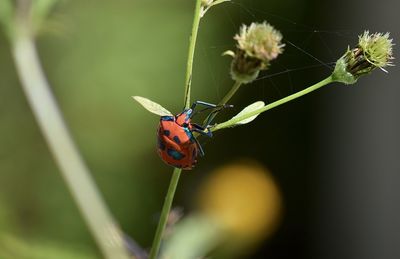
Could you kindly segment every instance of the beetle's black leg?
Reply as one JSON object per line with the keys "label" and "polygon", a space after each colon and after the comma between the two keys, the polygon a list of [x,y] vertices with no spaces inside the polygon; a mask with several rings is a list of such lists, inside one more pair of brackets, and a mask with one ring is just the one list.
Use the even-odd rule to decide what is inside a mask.
{"label": "beetle's black leg", "polygon": [[212,132],[208,130],[208,129],[201,126],[195,123],[191,123],[191,124],[193,127],[192,131],[200,133],[200,134],[205,136],[212,137]]}
{"label": "beetle's black leg", "polygon": [[[193,117],[194,115],[198,113],[209,109],[213,109],[219,106],[217,106],[217,105],[201,101],[195,101],[192,105],[190,109],[193,111],[190,115],[189,118]],[[194,111],[197,105],[201,105],[207,107],[202,110],[195,112]]]}
{"label": "beetle's black leg", "polygon": [[[221,110],[225,108],[230,108],[234,106],[232,105],[226,105],[228,104],[218,105],[209,103],[201,101],[196,101],[192,104],[191,109],[193,111],[196,107],[198,105],[202,105],[207,107],[199,111],[195,112],[193,112],[192,113],[190,116],[190,118],[194,116],[196,114],[204,111],[210,109],[216,109],[213,113],[219,112]],[[210,116],[210,114],[207,118],[207,121]],[[211,120],[216,116],[214,115]]]}
{"label": "beetle's black leg", "polygon": [[220,111],[226,108],[233,108],[233,105],[229,105],[226,104],[222,105],[216,108],[219,108],[217,109],[216,109],[209,114],[205,120],[204,125],[205,129],[206,128],[210,125],[212,121]]}
{"label": "beetle's black leg", "polygon": [[229,108],[233,107],[233,105],[223,104],[218,104],[218,105],[205,102],[201,101],[196,101],[192,104],[191,109],[193,110],[195,109],[197,105],[202,105],[206,107],[208,109],[212,108],[216,108],[220,109]]}
{"label": "beetle's black leg", "polygon": [[205,154],[204,151],[202,147],[196,138],[194,138],[195,141],[200,153],[200,155],[202,158]]}
{"label": "beetle's black leg", "polygon": [[[193,132],[197,132],[202,135],[209,137],[212,137],[212,132],[208,130],[197,124],[193,123],[191,124],[193,128],[192,129]],[[199,150],[201,156],[204,156],[204,150],[203,150],[201,145],[197,139],[195,138],[194,138]]]}
{"label": "beetle's black leg", "polygon": [[196,123],[191,123],[191,124],[194,128],[202,131],[206,131],[206,128]]}
{"label": "beetle's black leg", "polygon": [[213,104],[201,101],[196,101],[192,104],[191,109],[194,110],[197,105],[202,105],[208,108],[216,108],[218,105]]}

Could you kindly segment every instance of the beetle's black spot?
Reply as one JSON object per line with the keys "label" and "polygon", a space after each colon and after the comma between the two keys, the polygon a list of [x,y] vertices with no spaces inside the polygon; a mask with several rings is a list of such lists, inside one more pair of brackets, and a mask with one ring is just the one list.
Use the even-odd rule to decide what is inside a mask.
{"label": "beetle's black spot", "polygon": [[180,144],[181,142],[178,136],[174,136],[173,139],[177,144]]}
{"label": "beetle's black spot", "polygon": [[194,149],[192,153],[192,156],[195,157],[196,157],[196,150]]}
{"label": "beetle's black spot", "polygon": [[169,136],[170,135],[170,131],[168,130],[164,130],[164,132],[163,132],[165,136]]}
{"label": "beetle's black spot", "polygon": [[158,138],[158,148],[162,150],[165,150],[166,146],[165,148],[165,143],[160,140],[162,139]]}
{"label": "beetle's black spot", "polygon": [[185,155],[173,149],[167,149],[167,154],[172,157],[172,158],[176,160],[181,160],[184,156],[185,158]]}
{"label": "beetle's black spot", "polygon": [[162,116],[161,119],[163,121],[174,121],[174,117],[172,116]]}

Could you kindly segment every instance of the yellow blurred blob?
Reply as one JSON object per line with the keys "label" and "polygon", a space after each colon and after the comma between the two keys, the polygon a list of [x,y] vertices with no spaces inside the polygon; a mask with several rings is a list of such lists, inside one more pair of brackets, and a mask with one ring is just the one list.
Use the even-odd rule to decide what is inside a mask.
{"label": "yellow blurred blob", "polygon": [[270,173],[263,167],[255,163],[235,163],[218,169],[211,173],[210,177],[200,186],[199,199],[199,206],[202,213],[212,218],[217,222],[231,234],[247,243],[254,243],[270,235],[276,228],[280,217],[282,204],[280,193],[276,184]]}

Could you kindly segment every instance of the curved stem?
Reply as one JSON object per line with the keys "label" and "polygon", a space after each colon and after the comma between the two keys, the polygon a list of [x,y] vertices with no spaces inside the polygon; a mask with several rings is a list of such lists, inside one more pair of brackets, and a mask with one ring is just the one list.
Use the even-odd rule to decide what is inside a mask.
{"label": "curved stem", "polygon": [[158,252],[160,248],[162,237],[163,239],[163,233],[167,224],[168,218],[171,208],[174,196],[179,180],[181,173],[182,169],[175,168],[172,176],[166,197],[163,206],[158,226],[156,232],[154,240],[152,246],[150,254],[149,259],[152,259],[157,258]]}
{"label": "curved stem", "polygon": [[[240,87],[242,84],[241,82],[237,81],[236,80],[232,87],[229,91],[218,104],[218,105],[222,105],[227,104]],[[214,119],[218,114],[218,112],[210,114],[208,117],[207,116],[203,123],[204,125],[208,123],[206,122],[212,122]]]}
{"label": "curved stem", "polygon": [[235,82],[231,89],[230,90],[223,98],[219,103],[219,105],[226,104],[229,102],[229,101],[237,91],[240,87],[242,85],[241,82],[237,81],[235,81]]}
{"label": "curved stem", "polygon": [[[175,168],[172,176],[165,200],[163,206],[160,218],[155,235],[152,246],[149,258],[152,259],[156,259],[160,248],[161,242],[171,208],[175,192],[178,184],[182,169]],[[201,17],[200,15],[201,9],[201,0],[196,0],[196,4],[194,14],[194,18],[192,26],[192,30],[190,38],[189,46],[189,50],[187,63],[185,85],[184,100],[185,108],[190,108],[190,98],[191,88],[192,72],[194,55],[199,25]]]}
{"label": "curved stem", "polygon": [[23,89],[44,137],[67,185],[81,213],[105,258],[110,258],[126,259],[130,258],[125,246],[121,230],[110,214],[90,174],[89,170],[82,159],[70,134],[66,126],[55,99],[51,92],[50,87],[42,70],[33,38],[25,25],[20,25],[17,30],[15,37],[12,41],[12,53]]}
{"label": "curved stem", "polygon": [[274,102],[263,107],[259,109],[253,111],[244,115],[227,121],[220,124],[215,125],[214,127],[210,129],[213,132],[224,128],[231,127],[235,125],[239,122],[264,112],[271,109],[288,102],[293,100],[302,96],[318,89],[330,83],[334,82],[331,75],[325,79],[303,90]]}

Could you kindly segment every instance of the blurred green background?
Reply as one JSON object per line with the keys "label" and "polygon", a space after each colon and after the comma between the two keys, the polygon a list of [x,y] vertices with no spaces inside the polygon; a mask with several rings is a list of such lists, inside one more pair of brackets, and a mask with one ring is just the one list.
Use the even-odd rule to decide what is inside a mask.
{"label": "blurred green background", "polygon": [[[97,1],[89,0],[82,1],[70,0],[58,5],[44,34],[37,40],[43,66],[70,129],[108,205],[125,232],[146,249],[150,246],[172,170],[159,159],[155,151],[157,119],[131,100],[132,94],[148,97],[175,113],[180,112],[183,106],[184,77],[194,1],[182,0],[158,1],[132,0]],[[345,149],[350,154],[373,147],[364,141],[372,138],[367,134],[357,144],[345,141],[347,131],[341,131],[341,136],[336,135],[335,126],[346,125],[346,129],[356,129],[363,122],[352,120],[363,113],[362,105],[346,122],[342,121],[357,101],[346,101],[352,96],[376,96],[378,91],[383,94],[374,107],[393,101],[393,105],[380,112],[378,108],[372,111],[389,117],[381,123],[383,133],[369,132],[375,136],[391,136],[381,149],[387,159],[375,170],[354,168],[349,171],[364,171],[359,176],[390,183],[394,181],[394,172],[400,173],[398,160],[399,128],[398,109],[394,96],[400,97],[398,90],[392,91],[399,77],[395,67],[388,76],[377,71],[372,77],[379,86],[330,87],[262,115],[253,124],[219,132],[203,145],[206,153],[194,171],[183,174],[174,203],[189,212],[194,206],[195,190],[201,180],[216,167],[244,158],[254,159],[270,169],[282,193],[284,210],[280,226],[274,236],[250,252],[245,258],[362,258],[398,258],[399,247],[373,246],[379,251],[393,251],[385,257],[369,257],[368,241],[347,255],[347,245],[336,240],[349,229],[373,240],[380,233],[391,235],[390,228],[379,227],[379,223],[388,220],[398,227],[399,221],[385,215],[399,215],[399,205],[391,200],[399,191],[383,195],[385,184],[370,194],[370,181],[357,193],[357,186],[345,189],[349,196],[342,194],[342,183],[355,186],[360,178],[335,178],[336,172],[328,171],[334,165],[350,166],[365,159],[362,154],[350,161],[330,159]],[[398,22],[393,11],[398,2],[385,0],[378,7],[360,5],[361,1],[338,1],[333,3],[309,0],[286,1],[238,0],[212,8],[201,23],[194,64],[192,99],[217,103],[232,85],[229,73],[230,58],[220,56],[223,51],[234,48],[233,36],[242,23],[267,20],[283,33],[286,43],[285,53],[262,76],[269,77],[243,87],[231,102],[236,107],[218,117],[219,121],[229,118],[250,103],[259,100],[270,102],[304,88],[328,75],[333,62],[351,45],[356,43],[357,35],[365,29],[391,32],[396,41],[399,37]],[[3,247],[13,247],[17,250],[27,249],[32,258],[42,258],[39,251],[49,251],[50,258],[98,258],[99,254],[58,171],[31,113],[20,86],[4,34],[0,34],[0,259]],[[334,197],[346,199],[354,193],[360,198],[365,194],[377,199],[375,205],[381,200],[390,201],[380,214],[359,227],[377,226],[377,232],[358,232],[350,227],[369,212],[363,209],[374,205],[367,203],[357,212],[339,214],[350,207],[360,204],[358,199],[345,205]],[[324,227],[339,218],[342,231]],[[331,253],[329,246],[336,243],[339,252]],[[358,84],[366,84],[370,78],[365,78]],[[367,12],[376,12],[370,17],[364,17]],[[370,107],[374,100],[365,104]],[[348,99],[340,100],[344,94]],[[327,178],[320,176],[326,172]]]}

